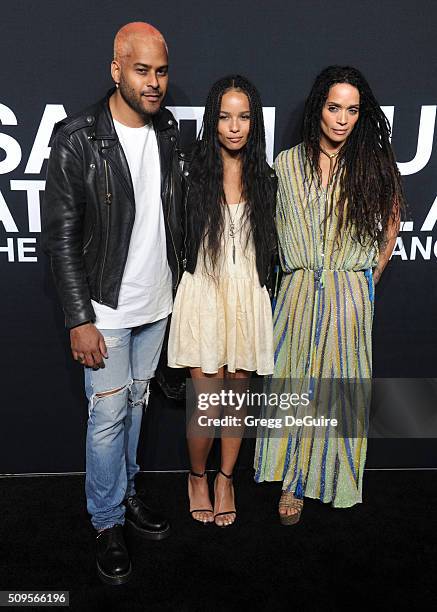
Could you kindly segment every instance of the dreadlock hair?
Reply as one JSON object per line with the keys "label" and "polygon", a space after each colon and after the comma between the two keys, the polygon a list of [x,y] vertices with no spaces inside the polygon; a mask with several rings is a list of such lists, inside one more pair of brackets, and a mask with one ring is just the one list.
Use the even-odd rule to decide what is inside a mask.
{"label": "dreadlock hair", "polygon": [[326,67],[317,77],[305,105],[303,128],[303,139],[306,156],[309,162],[311,179],[321,181],[320,157],[321,115],[331,87],[340,83],[350,84],[358,90],[360,97],[359,116],[353,130],[340,150],[338,157],[338,171],[334,181],[330,210],[328,214],[332,213],[335,188],[338,181],[339,187],[339,195],[337,210],[339,223],[337,237],[342,228],[349,228],[353,230],[355,237],[361,244],[367,244],[370,240],[379,244],[383,244],[390,219],[395,223],[399,221],[401,212],[405,211],[405,202],[401,180],[390,141],[391,132],[389,123],[374,96],[365,78],[357,69],[347,66],[333,66]]}
{"label": "dreadlock hair", "polygon": [[276,243],[273,214],[269,214],[268,206],[274,206],[275,194],[271,181],[267,180],[269,168],[266,161],[265,134],[261,100],[258,91],[250,81],[239,75],[230,75],[216,81],[209,92],[206,100],[202,128],[194,149],[191,168],[190,197],[193,207],[189,231],[194,243],[200,246],[203,240],[203,255],[205,264],[208,258],[214,272],[218,262],[224,228],[225,196],[223,185],[223,164],[220,144],[217,132],[222,96],[229,91],[243,92],[248,97],[250,112],[250,128],[247,142],[240,152],[242,189],[241,200],[245,202],[242,220],[243,224],[249,223],[247,238],[253,236],[257,251],[263,259],[270,258],[275,249]]}

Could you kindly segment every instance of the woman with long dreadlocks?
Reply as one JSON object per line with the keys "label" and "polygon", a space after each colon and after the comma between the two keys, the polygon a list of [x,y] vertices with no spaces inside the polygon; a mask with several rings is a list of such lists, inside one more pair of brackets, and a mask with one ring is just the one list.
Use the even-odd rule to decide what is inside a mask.
{"label": "woman with long dreadlocks", "polygon": [[[281,438],[274,437],[269,430],[259,430],[255,459],[256,481],[283,481],[279,510],[280,522],[285,525],[297,523],[301,514],[304,496],[332,503],[333,507],[349,507],[362,501],[362,481],[366,452],[366,418],[369,396],[364,390],[372,377],[371,340],[373,312],[373,291],[392,253],[399,227],[399,221],[404,202],[400,177],[390,143],[390,127],[367,82],[359,71],[350,67],[329,66],[316,79],[305,106],[302,143],[278,155],[274,165],[278,176],[277,223],[281,264],[284,272],[274,314],[275,365],[273,382],[286,379],[308,393],[308,399],[324,398],[323,410],[336,409],[345,429],[335,434],[335,428],[326,427],[320,435],[315,427],[296,424]],[[343,403],[333,407],[331,395],[350,385],[355,380],[353,399],[345,412]],[[302,416],[307,409],[301,407],[296,416]]]}
{"label": "woman with long dreadlocks", "polygon": [[[276,249],[275,206],[277,181],[274,173],[266,161],[265,136],[261,101],[257,90],[246,78],[236,75],[221,79],[214,84],[207,97],[201,138],[197,142],[193,153],[185,156],[184,175],[187,180],[185,226],[185,270],[175,299],[168,345],[168,364],[172,367],[189,367],[196,391],[208,379],[209,391],[223,379],[234,379],[234,384],[246,386],[252,371],[262,375],[273,373],[273,329],[270,299],[266,286],[269,282],[272,260]],[[222,428],[221,445],[221,466],[214,483],[214,507],[210,499],[205,468],[212,441],[211,437],[187,436],[191,468],[187,483],[192,518],[203,523],[213,522],[221,527],[232,524],[236,517],[232,474],[241,444],[241,435],[227,435]]]}

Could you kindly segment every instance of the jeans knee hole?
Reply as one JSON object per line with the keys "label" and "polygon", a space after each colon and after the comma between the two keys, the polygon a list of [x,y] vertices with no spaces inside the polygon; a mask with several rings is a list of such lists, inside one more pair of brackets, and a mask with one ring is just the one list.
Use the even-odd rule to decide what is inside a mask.
{"label": "jeans knee hole", "polygon": [[96,399],[97,398],[110,397],[119,393],[125,389],[126,389],[126,385],[123,386],[112,390],[100,392],[95,394]]}

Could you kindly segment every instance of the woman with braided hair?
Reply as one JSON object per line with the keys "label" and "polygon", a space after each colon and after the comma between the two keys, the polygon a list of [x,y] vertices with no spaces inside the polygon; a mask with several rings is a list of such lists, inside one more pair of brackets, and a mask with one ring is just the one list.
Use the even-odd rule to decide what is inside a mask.
{"label": "woman with braided hair", "polygon": [[[274,437],[269,430],[260,429],[255,458],[256,482],[283,480],[279,511],[281,524],[290,525],[299,522],[304,496],[331,503],[334,507],[349,507],[362,501],[362,480],[366,454],[368,394],[365,390],[372,377],[371,344],[374,286],[378,281],[391,255],[398,234],[400,214],[404,206],[402,184],[390,143],[390,127],[367,82],[359,71],[350,67],[330,66],[322,71],[316,79],[305,106],[302,143],[279,154],[275,162],[278,184],[276,219],[283,276],[274,314],[275,367],[273,380],[282,385],[292,384],[307,392],[314,405],[324,397],[321,407],[326,417],[335,409],[341,418],[342,429],[338,431],[329,426],[321,432],[298,424],[286,430],[282,438]],[[332,397],[344,388],[354,389],[353,401],[347,406],[334,405]]]}
{"label": "woman with braided hair", "polygon": [[[258,92],[248,80],[238,75],[231,75],[216,82],[209,92],[205,107],[202,132],[192,152],[184,156],[183,173],[186,183],[185,208],[185,270],[175,299],[168,345],[168,366],[173,367],[189,367],[196,392],[220,390],[224,379],[231,379],[233,384],[245,389],[252,371],[262,375],[273,373],[273,330],[271,304],[267,287],[276,247],[274,212],[276,196],[276,176],[266,161],[265,136],[261,101]],[[210,499],[205,468],[213,437],[191,435],[189,426],[188,445],[191,467],[188,479],[188,490],[191,516],[197,521],[215,524],[222,527],[232,524],[236,517],[232,474],[241,444],[241,434],[221,428],[221,466],[214,483],[214,506]]]}

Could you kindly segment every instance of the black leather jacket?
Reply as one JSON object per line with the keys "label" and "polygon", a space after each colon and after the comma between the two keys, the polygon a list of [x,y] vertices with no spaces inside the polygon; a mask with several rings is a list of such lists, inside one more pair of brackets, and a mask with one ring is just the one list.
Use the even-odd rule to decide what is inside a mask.
{"label": "black leather jacket", "polygon": [[[49,255],[55,282],[65,314],[66,326],[71,328],[96,318],[90,299],[113,308],[117,308],[119,292],[128,252],[135,214],[134,191],[127,161],[115,130],[108,102],[112,89],[103,100],[84,111],[57,123],[48,166],[45,194],[42,211],[43,237],[44,250]],[[181,253],[183,245],[182,226],[182,187],[177,153],[178,135],[177,123],[169,110],[163,108],[153,119],[160,154],[162,203],[165,221],[168,262],[172,272],[174,291],[182,274]]]}
{"label": "black leather jacket", "polygon": [[[266,162],[265,180],[271,182],[271,200],[265,203],[265,225],[270,237],[271,250],[265,253],[260,247],[255,228],[254,239],[257,271],[261,287],[266,286],[271,296],[272,293],[273,274],[277,261],[277,235],[275,221],[277,178],[273,169]],[[194,153],[193,149],[180,154],[184,182],[183,186],[184,214],[184,252],[183,266],[186,271],[193,274],[196,268],[200,242],[199,232],[189,230],[199,223],[196,213],[196,204],[192,202],[190,185],[191,181],[190,170]]]}

